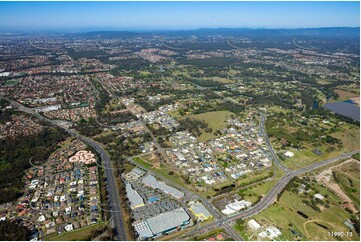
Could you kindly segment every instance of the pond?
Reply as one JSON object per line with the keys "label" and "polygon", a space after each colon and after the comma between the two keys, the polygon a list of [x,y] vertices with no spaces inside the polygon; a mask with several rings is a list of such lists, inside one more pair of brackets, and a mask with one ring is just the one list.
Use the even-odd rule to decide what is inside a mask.
{"label": "pond", "polygon": [[329,103],[325,104],[324,107],[325,108],[335,113],[348,117],[354,119],[352,120],[360,121],[360,107],[356,106],[351,100],[345,100],[347,101]]}

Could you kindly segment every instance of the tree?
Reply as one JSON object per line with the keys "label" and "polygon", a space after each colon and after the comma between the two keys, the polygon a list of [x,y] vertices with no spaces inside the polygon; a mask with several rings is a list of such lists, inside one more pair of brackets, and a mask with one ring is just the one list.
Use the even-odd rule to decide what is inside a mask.
{"label": "tree", "polygon": [[0,240],[3,241],[28,241],[29,239],[29,233],[28,229],[14,222],[9,221],[5,220],[7,221],[1,221],[0,224]]}

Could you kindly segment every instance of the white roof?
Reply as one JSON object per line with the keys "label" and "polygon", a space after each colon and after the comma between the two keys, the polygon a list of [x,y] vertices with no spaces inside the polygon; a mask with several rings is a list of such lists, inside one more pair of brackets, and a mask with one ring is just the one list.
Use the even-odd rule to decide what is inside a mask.
{"label": "white roof", "polygon": [[280,230],[277,228],[273,226],[272,226],[268,228],[267,227],[266,231],[268,235],[268,238],[273,239],[277,237],[282,234]]}
{"label": "white roof", "polygon": [[244,208],[251,206],[252,203],[248,201],[244,200],[240,201],[238,201],[228,204],[224,210],[222,210],[222,213],[226,215],[229,215],[237,212]]}
{"label": "white roof", "polygon": [[167,185],[163,182],[159,182],[156,178],[151,175],[148,175],[142,180],[146,185],[162,190],[164,193],[169,194],[178,199],[183,197],[184,195],[184,193],[178,190],[173,187]]}
{"label": "white roof", "polygon": [[205,208],[203,204],[199,203],[197,203],[195,204],[190,207],[192,211],[196,214],[201,214],[205,217],[207,218],[211,216],[210,212]]}
{"label": "white roof", "polygon": [[66,225],[64,229],[67,231],[72,231],[73,229],[73,225],[71,224],[67,224],[69,225]]}
{"label": "white roof", "polygon": [[134,225],[134,228],[137,233],[138,234],[140,239],[145,239],[153,237],[153,234],[149,227],[148,223],[144,221]]}
{"label": "white roof", "polygon": [[256,220],[252,219],[251,220],[247,222],[247,225],[254,231],[259,230],[257,229],[261,228],[261,226]]}
{"label": "white roof", "polygon": [[293,157],[294,155],[294,153],[289,151],[287,151],[286,153],[285,151],[285,156],[289,157]]}
{"label": "white roof", "polygon": [[188,214],[184,209],[185,208],[179,208],[172,211],[162,213],[146,220],[148,224],[150,229],[154,235],[161,233],[165,231],[170,230],[179,226],[183,225],[183,223],[189,221],[190,219],[189,215]]}
{"label": "white roof", "polygon": [[145,172],[142,170],[136,167],[134,168],[133,169],[131,172],[139,176],[142,176]]}
{"label": "white roof", "polygon": [[38,219],[39,222],[42,222],[46,220],[45,216],[43,215],[41,215]]}
{"label": "white roof", "polygon": [[319,199],[322,200],[324,199],[324,196],[320,194],[315,194],[314,197]]}
{"label": "white roof", "polygon": [[144,202],[142,198],[137,191],[133,189],[130,183],[126,183],[126,194],[131,204],[131,208],[133,208],[137,206],[144,205]]}

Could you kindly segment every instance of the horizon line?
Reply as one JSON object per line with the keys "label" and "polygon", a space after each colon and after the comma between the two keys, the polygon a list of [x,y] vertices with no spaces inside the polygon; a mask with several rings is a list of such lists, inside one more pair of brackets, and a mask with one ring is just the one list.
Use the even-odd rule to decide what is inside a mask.
{"label": "horizon line", "polygon": [[0,27],[0,32],[6,31],[7,32],[31,32],[48,31],[71,32],[91,32],[95,31],[100,32],[104,31],[115,32],[143,32],[166,31],[192,31],[208,29],[212,29],[216,30],[223,29],[231,29],[238,30],[236,29],[260,30],[291,30],[314,29],[321,29],[344,28],[352,28],[356,29],[356,28],[360,29],[360,26],[329,26],[307,27],[225,27],[199,27],[191,28],[193,27],[176,28],[168,27],[170,28],[154,27],[156,28],[138,27],[109,27],[105,26],[101,27],[97,27],[93,26],[94,27],[38,27],[34,28],[28,27]]}

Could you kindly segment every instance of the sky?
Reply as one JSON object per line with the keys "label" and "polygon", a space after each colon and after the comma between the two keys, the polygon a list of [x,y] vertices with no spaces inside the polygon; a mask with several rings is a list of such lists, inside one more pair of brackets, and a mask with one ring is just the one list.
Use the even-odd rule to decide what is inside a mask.
{"label": "sky", "polygon": [[360,2],[355,2],[0,2],[0,30],[27,30],[50,29],[62,29],[73,30],[77,29],[132,30],[181,29],[232,27],[251,28],[298,28],[321,27],[360,27]]}

